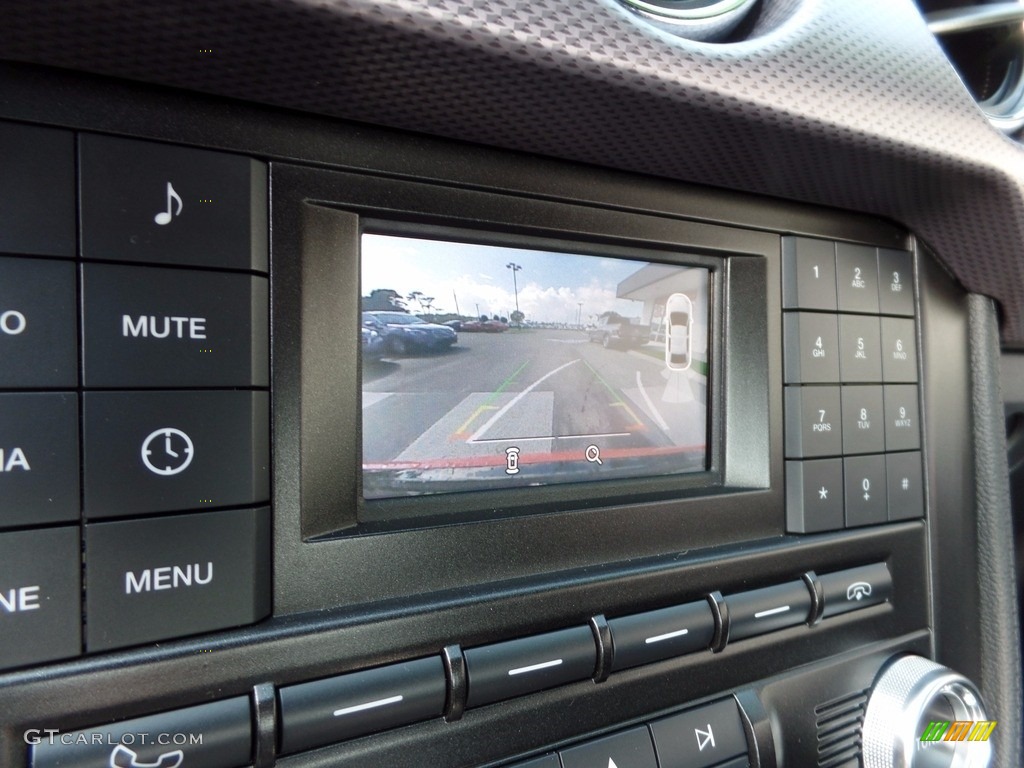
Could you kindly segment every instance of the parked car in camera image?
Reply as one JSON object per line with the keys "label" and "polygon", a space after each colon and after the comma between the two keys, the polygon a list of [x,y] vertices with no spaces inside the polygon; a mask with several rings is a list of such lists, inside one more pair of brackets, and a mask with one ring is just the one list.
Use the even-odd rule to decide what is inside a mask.
{"label": "parked car in camera image", "polygon": [[417,316],[398,311],[367,311],[362,313],[362,327],[377,332],[383,341],[383,354],[388,355],[400,356],[425,352],[434,352],[447,349],[457,342],[458,337],[456,331],[450,327],[428,322]]}
{"label": "parked car in camera image", "polygon": [[364,361],[371,360],[379,360],[383,355],[385,350],[384,340],[380,333],[373,329],[369,328],[364,325],[361,329],[361,351]]}
{"label": "parked car in camera image", "polygon": [[496,316],[492,318],[483,315],[478,319],[460,322],[460,331],[467,332],[500,333],[508,330],[510,326],[504,319]]}
{"label": "parked car in camera image", "polygon": [[648,340],[650,335],[650,327],[633,321],[629,318],[623,317],[616,312],[612,311],[602,314],[598,319],[596,325],[588,329],[589,341],[601,343],[604,347],[625,349],[642,347]]}

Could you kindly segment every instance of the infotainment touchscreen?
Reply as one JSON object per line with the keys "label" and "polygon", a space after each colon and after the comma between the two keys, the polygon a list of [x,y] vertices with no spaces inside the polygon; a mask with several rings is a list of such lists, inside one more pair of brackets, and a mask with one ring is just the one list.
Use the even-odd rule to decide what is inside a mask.
{"label": "infotainment touchscreen", "polygon": [[686,266],[683,254],[676,263],[364,233],[361,245],[361,310],[363,496],[370,499],[701,472],[707,468],[710,271],[704,267]]}

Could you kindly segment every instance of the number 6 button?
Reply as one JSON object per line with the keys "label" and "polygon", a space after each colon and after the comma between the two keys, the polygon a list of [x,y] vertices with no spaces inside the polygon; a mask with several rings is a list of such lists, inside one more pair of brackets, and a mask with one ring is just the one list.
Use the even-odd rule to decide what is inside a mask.
{"label": "number 6 button", "polygon": [[914,321],[910,319],[882,318],[881,323],[882,347],[882,365],[884,381],[888,383],[917,382],[917,363]]}

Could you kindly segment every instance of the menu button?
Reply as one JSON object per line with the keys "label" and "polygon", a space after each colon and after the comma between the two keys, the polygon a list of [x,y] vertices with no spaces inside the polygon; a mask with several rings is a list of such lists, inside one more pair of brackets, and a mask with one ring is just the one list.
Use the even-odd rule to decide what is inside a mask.
{"label": "menu button", "polygon": [[105,523],[90,523],[85,526],[86,598],[87,615],[86,644],[90,651],[104,650],[253,623],[265,617],[270,611],[270,531],[269,508],[260,508]]}
{"label": "menu button", "polygon": [[213,564],[211,560],[204,564],[197,563],[184,566],[167,566],[150,569],[145,569],[139,572],[128,571],[125,575],[125,594],[174,589],[185,587],[208,585],[213,581]]}

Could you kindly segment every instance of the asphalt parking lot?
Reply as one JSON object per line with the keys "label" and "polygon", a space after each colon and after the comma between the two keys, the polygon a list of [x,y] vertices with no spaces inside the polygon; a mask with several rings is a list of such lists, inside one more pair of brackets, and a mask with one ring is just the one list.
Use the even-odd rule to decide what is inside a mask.
{"label": "asphalt parking lot", "polygon": [[445,352],[365,364],[363,377],[364,463],[365,470],[469,470],[506,465],[508,448],[518,448],[520,463],[587,462],[587,447],[598,446],[602,466],[647,455],[703,453],[706,433],[706,377],[697,371],[669,372],[656,349],[644,351],[609,349],[588,341],[584,332],[569,330],[515,329],[499,334],[460,334],[459,343]]}

